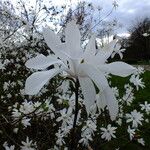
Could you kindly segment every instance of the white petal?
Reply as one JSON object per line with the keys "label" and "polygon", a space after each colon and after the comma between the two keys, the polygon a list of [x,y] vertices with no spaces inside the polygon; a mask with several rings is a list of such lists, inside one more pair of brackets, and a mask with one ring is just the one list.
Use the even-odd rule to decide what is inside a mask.
{"label": "white petal", "polygon": [[90,109],[93,104],[94,106],[96,95],[96,93],[95,88],[93,83],[90,79],[86,77],[81,77],[83,78],[79,78],[79,80],[82,91],[84,98],[84,102],[86,109],[88,115],[90,113]]}
{"label": "white petal", "polygon": [[111,88],[108,86],[103,92],[103,98],[105,98],[106,103],[108,107],[109,112],[111,119],[111,120],[115,120],[118,113],[118,103]]}
{"label": "white petal", "polygon": [[47,57],[42,54],[39,55],[34,58],[28,60],[25,65],[26,65],[26,67],[34,69],[39,69],[40,70],[45,69],[51,65],[58,63],[60,64],[63,62],[59,60],[54,57],[50,56],[47,56]]}
{"label": "white petal", "polygon": [[29,95],[33,95],[37,94],[46,83],[53,77],[58,74],[61,70],[59,69],[52,69],[48,71],[44,71],[36,72],[29,76],[26,81],[25,86],[25,93]]}
{"label": "white petal", "polygon": [[85,64],[81,64],[78,68],[80,72],[79,73],[80,76],[84,75],[82,76],[87,76],[92,79],[99,89],[99,90],[103,91],[108,85],[107,79],[105,78],[104,74],[92,66],[90,65]]}
{"label": "white petal", "polygon": [[61,42],[59,37],[51,30],[47,28],[46,27],[43,31],[44,38],[46,42],[50,49],[54,52],[56,56],[63,60],[66,60],[67,55],[66,54],[66,45],[62,43]]}
{"label": "white petal", "polygon": [[115,62],[108,64],[107,64],[100,66],[100,70],[104,71],[108,73],[112,73],[111,74],[123,77],[125,77],[134,73],[134,71],[135,73],[137,69],[134,67],[123,62],[121,62],[117,61],[119,62]]}
{"label": "white petal", "polygon": [[103,92],[99,92],[99,93],[96,100],[97,106],[99,110],[100,113],[102,108],[103,111],[106,105],[106,102],[105,97]]}
{"label": "white petal", "polygon": [[96,51],[96,36],[94,35],[92,35],[86,47],[86,49],[84,53],[86,55],[95,55]]}
{"label": "white petal", "polygon": [[67,49],[68,52],[67,53],[70,57],[75,59],[82,55],[83,51],[81,50],[80,43],[80,39],[81,37],[79,29],[75,21],[72,20],[72,21],[67,24],[65,32],[65,36]]}
{"label": "white petal", "polygon": [[117,40],[114,40],[112,41],[103,47],[102,50],[99,50],[95,57],[95,59],[97,63],[95,64],[104,63],[107,61],[107,60],[111,55],[114,50]]}

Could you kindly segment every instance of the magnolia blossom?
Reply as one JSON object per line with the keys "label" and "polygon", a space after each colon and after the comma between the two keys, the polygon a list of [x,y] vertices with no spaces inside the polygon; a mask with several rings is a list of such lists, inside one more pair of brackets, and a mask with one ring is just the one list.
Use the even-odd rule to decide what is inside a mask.
{"label": "magnolia blossom", "polygon": [[132,75],[130,79],[131,80],[129,81],[135,85],[137,90],[139,90],[139,87],[144,88],[145,86],[143,81],[142,83],[142,78],[139,77],[139,75],[135,76],[136,75]]}
{"label": "magnolia blossom", "polygon": [[116,137],[114,134],[117,132],[114,130],[118,129],[116,127],[112,127],[110,124],[106,127],[108,128],[101,128],[102,132],[101,134],[102,134],[101,138],[106,140],[109,141],[113,138],[117,138]]}
{"label": "magnolia blossom", "polygon": [[137,128],[139,123],[141,126],[142,124],[142,122],[140,122],[144,120],[143,117],[143,113],[142,115],[139,111],[138,113],[137,110],[134,110],[130,113],[132,114],[126,114],[127,120],[126,121],[127,123],[132,122],[132,126],[133,128]]}
{"label": "magnolia blossom", "polygon": [[[106,64],[107,59],[111,56],[112,53],[117,41],[115,40],[110,43],[97,52],[95,44],[95,36],[92,36],[84,51],[81,47],[81,37],[80,32],[77,25],[76,25],[75,21],[72,21],[67,24],[65,31],[65,43],[61,42],[59,37],[52,31],[48,29],[44,29],[44,37],[47,44],[54,53],[56,55],[45,56],[41,54],[31,59],[26,62],[26,67],[33,69],[40,70],[40,71],[34,73],[26,79],[25,90],[26,94],[33,95],[37,94],[46,83],[52,78],[58,74],[64,72],[69,76],[75,79],[78,79],[81,87],[84,98],[84,102],[88,115],[90,112],[90,107],[95,104],[96,94],[95,87],[93,81],[100,91],[101,98],[105,103],[108,107],[109,112],[112,120],[116,118],[118,111],[118,104],[113,92],[109,85],[105,76],[106,73],[110,73],[116,75],[124,77],[129,75],[135,72],[135,68],[125,63],[121,62],[117,62]],[[54,65],[54,69],[47,70],[47,68],[52,65]],[[101,108],[101,100],[98,100],[97,105]]]}
{"label": "magnolia blossom", "polygon": [[135,134],[135,129],[131,129],[129,125],[127,130],[128,134],[129,132],[130,140],[132,140]]}
{"label": "magnolia blossom", "polygon": [[27,136],[26,141],[26,142],[23,141],[21,142],[23,146],[21,146],[21,150],[36,150],[36,147],[35,149],[36,145],[36,141],[34,144],[32,140],[30,142],[28,137]]}
{"label": "magnolia blossom", "polygon": [[139,143],[144,146],[145,146],[145,140],[144,142],[143,138],[141,138],[137,140],[138,142]]}
{"label": "magnolia blossom", "polygon": [[144,104],[140,104],[141,108],[141,110],[145,110],[148,115],[150,112],[150,103],[149,105],[147,101],[145,101]]}
{"label": "magnolia blossom", "polygon": [[119,55],[121,59],[123,58],[123,54],[122,53],[126,50],[124,49],[120,49],[121,47],[122,46],[118,43],[117,43],[114,50],[111,55],[111,58],[115,58],[114,57],[117,53]]}
{"label": "magnolia blossom", "polygon": [[8,143],[6,141],[3,145],[3,146],[5,149],[6,150],[14,150],[15,148],[15,146],[14,145],[8,146]]}

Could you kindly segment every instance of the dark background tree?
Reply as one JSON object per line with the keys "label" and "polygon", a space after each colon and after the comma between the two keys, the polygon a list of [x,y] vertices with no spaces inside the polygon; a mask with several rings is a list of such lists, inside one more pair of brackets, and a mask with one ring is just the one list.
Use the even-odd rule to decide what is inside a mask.
{"label": "dark background tree", "polygon": [[137,22],[129,29],[130,37],[129,36],[128,40],[124,40],[123,48],[124,47],[126,47],[126,51],[124,57],[124,58],[126,61],[135,62],[142,61],[146,61],[150,60],[150,34],[149,36],[150,30],[150,18],[145,18],[139,21],[135,21]]}

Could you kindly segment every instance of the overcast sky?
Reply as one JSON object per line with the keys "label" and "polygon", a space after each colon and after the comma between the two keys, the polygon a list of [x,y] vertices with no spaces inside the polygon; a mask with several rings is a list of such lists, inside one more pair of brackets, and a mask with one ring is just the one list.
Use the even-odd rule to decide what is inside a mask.
{"label": "overcast sky", "polygon": [[[139,20],[144,17],[150,17],[150,0],[117,0],[117,2],[119,6],[113,13],[113,14],[106,19],[116,18],[123,26],[123,28],[119,30],[118,29],[118,33],[127,33],[127,29],[133,24],[135,23],[137,19]],[[86,0],[84,1],[91,2],[95,5],[95,6],[100,5],[103,7],[103,14],[107,14],[111,9],[112,7],[113,0]],[[65,4],[67,2],[72,1],[72,3],[76,4],[76,3],[81,0],[51,0],[57,5]]]}
{"label": "overcast sky", "polygon": [[[117,19],[123,26],[119,31],[118,29],[118,33],[122,34],[127,33],[127,29],[138,20],[145,17],[150,17],[150,0],[116,0],[119,6],[107,19],[109,20],[113,18]],[[83,0],[87,2],[92,2],[96,7],[99,5],[103,8],[102,11],[103,16],[105,16],[111,10],[112,6],[112,4],[114,0]],[[54,5],[58,5],[59,6],[64,5],[71,2],[74,6],[80,1],[84,1],[82,0],[51,0]],[[46,4],[48,0],[44,0],[42,1]],[[32,3],[36,0],[27,0],[30,1]],[[12,0],[12,2],[18,1],[16,0]]]}
{"label": "overcast sky", "polygon": [[[145,17],[150,17],[150,0],[118,0],[119,7],[118,7],[116,11],[113,12],[112,17],[116,17],[117,18],[119,22],[123,24],[123,28],[118,32],[127,32],[127,30],[130,26],[136,22],[136,20],[139,20]],[[103,2],[104,8],[110,9],[110,7],[111,7],[109,3],[113,2],[111,1],[113,0],[94,0],[95,3],[100,2],[100,1]]]}

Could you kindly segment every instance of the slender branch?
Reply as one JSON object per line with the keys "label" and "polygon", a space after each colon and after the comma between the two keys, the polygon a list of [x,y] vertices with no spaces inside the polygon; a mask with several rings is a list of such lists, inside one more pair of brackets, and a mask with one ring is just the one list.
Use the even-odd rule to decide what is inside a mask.
{"label": "slender branch", "polygon": [[73,127],[71,133],[71,142],[69,150],[76,150],[77,145],[76,132],[76,127],[78,112],[79,111],[78,104],[78,97],[79,85],[79,81],[80,80],[76,79],[75,86],[75,111],[74,118]]}

